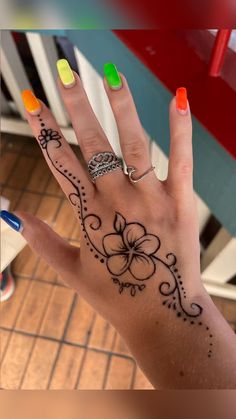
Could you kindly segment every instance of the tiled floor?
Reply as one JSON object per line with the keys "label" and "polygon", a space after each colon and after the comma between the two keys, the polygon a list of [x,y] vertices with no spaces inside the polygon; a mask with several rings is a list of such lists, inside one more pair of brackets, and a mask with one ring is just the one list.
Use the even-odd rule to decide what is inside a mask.
{"label": "tiled floor", "polygon": [[[10,300],[1,304],[0,330],[1,334],[1,388],[8,389],[126,389],[148,389],[152,386],[136,366],[123,341],[109,323],[101,318],[86,302],[60,282],[55,273],[26,246],[12,264],[12,269],[17,285],[15,293]],[[0,179],[2,186],[2,195],[10,199],[11,203],[10,210],[21,209],[31,212],[51,224],[57,232],[79,247],[79,231],[74,218],[66,216],[71,213],[70,207],[52,176],[41,155],[41,151],[33,139],[11,138],[4,136],[2,143],[1,168]],[[235,303],[216,299],[219,308],[234,327],[236,322]]]}
{"label": "tiled floor", "polygon": [[[114,329],[104,320],[83,300],[59,281],[55,272],[34,254],[27,245],[12,264],[12,271],[16,279],[16,292],[10,300],[1,304],[0,330],[1,334],[1,388],[8,389],[101,389],[111,389],[151,388],[150,384],[136,366],[125,345]],[[11,201],[10,210],[20,209],[28,211],[51,224],[57,232],[79,247],[79,232],[74,217],[67,216],[72,214],[70,206],[51,174],[36,143],[31,139],[26,139],[3,136],[2,146],[0,179],[2,186],[2,195]]]}

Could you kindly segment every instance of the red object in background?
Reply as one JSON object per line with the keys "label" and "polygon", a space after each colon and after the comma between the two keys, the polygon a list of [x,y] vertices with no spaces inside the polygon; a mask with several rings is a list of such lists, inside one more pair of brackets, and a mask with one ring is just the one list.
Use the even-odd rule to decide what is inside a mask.
{"label": "red object in background", "polygon": [[156,0],[104,0],[108,7],[113,6],[113,8],[118,10],[120,16],[124,15],[129,20],[135,24],[131,27],[146,29],[150,29],[185,28],[235,28],[236,15],[235,0],[229,0]]}
{"label": "red object in background", "polygon": [[[206,51],[199,53],[198,49],[198,44],[188,40],[188,36],[192,36],[200,31],[157,30],[115,30],[114,32],[127,46],[156,76],[174,95],[176,88],[183,85],[187,88],[189,101],[192,112],[205,127],[226,150],[236,159],[236,113],[235,109],[236,101],[236,92],[222,77],[213,77],[209,76],[209,62],[212,51],[209,47],[207,51],[208,57],[208,62],[204,59],[206,55]],[[213,37],[208,31],[202,31],[204,36],[200,39],[205,49],[204,37]],[[231,66],[236,69],[236,53],[233,53],[231,59]],[[202,99],[202,92],[204,92],[204,102]]]}
{"label": "red object in background", "polygon": [[227,48],[230,37],[232,30],[226,29],[222,29],[218,31],[213,50],[211,59],[209,71],[209,75],[214,77],[218,77],[222,68],[227,50]]}

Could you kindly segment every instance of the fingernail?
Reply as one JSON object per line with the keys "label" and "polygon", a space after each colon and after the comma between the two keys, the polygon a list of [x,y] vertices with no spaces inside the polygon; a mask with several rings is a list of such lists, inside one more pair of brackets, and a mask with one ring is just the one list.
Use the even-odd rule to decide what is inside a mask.
{"label": "fingernail", "polygon": [[104,73],[106,80],[108,84],[111,89],[116,90],[120,89],[122,86],[122,81],[120,76],[116,67],[113,63],[106,63],[104,66]]}
{"label": "fingernail", "polygon": [[61,59],[57,61],[57,68],[60,79],[63,85],[67,88],[73,87],[75,83],[75,78],[72,70],[67,60],[65,59]]}
{"label": "fingernail", "polygon": [[24,105],[26,109],[30,114],[34,115],[38,114],[41,109],[41,107],[40,103],[31,90],[26,90],[22,91],[22,98]]}
{"label": "fingernail", "polygon": [[16,231],[21,232],[22,232],[23,228],[23,225],[20,219],[15,215],[5,210],[1,210],[3,211],[0,211],[0,216],[10,227]]}
{"label": "fingernail", "polygon": [[187,92],[186,88],[182,87],[181,87],[176,90],[176,108],[180,114],[185,115],[187,114],[188,109]]}

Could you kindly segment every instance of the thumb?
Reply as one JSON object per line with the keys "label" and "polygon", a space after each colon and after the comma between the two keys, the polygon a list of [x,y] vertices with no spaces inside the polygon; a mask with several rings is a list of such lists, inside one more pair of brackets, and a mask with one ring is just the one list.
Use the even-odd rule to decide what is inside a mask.
{"label": "thumb", "polygon": [[16,211],[13,215],[7,211],[1,211],[1,218],[9,224],[13,228],[21,233],[28,243],[31,249],[46,261],[55,271],[61,275],[66,282],[69,282],[69,278],[73,276],[77,272],[78,274],[79,264],[79,249],[71,245],[51,229],[48,225],[31,214],[21,211]]}

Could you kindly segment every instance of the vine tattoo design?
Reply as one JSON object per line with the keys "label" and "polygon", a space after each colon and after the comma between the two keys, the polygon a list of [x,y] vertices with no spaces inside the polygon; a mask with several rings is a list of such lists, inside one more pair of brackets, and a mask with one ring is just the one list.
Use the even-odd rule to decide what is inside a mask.
{"label": "vine tattoo design", "polygon": [[[43,120],[40,115],[37,115],[41,128],[38,140],[42,148],[46,153],[54,169],[67,179],[73,187],[73,191],[69,194],[68,198],[77,211],[86,243],[91,253],[101,264],[105,264],[113,282],[118,288],[119,293],[122,294],[127,291],[133,297],[145,290],[146,286],[143,282],[149,280],[155,274],[157,265],[161,263],[169,273],[169,279],[159,284],[159,292],[164,298],[162,304],[169,309],[173,309],[176,313],[177,317],[190,324],[199,326],[205,329],[208,333],[209,341],[208,358],[212,358],[212,335],[208,326],[201,321],[201,317],[203,309],[200,305],[194,302],[189,304],[181,275],[177,266],[177,257],[172,253],[168,253],[165,259],[158,257],[158,251],[161,246],[161,241],[156,235],[148,233],[143,225],[138,222],[128,222],[123,215],[117,212],[115,215],[113,225],[113,232],[105,235],[99,248],[90,237],[90,231],[98,231],[102,225],[102,220],[98,215],[88,212],[85,188],[81,183],[81,180],[75,176],[57,160],[52,159],[50,151],[51,147],[58,148],[62,146],[61,140],[61,136],[58,132],[51,129],[47,129]],[[121,278],[124,273],[128,273],[130,277],[130,281],[123,281]]]}

